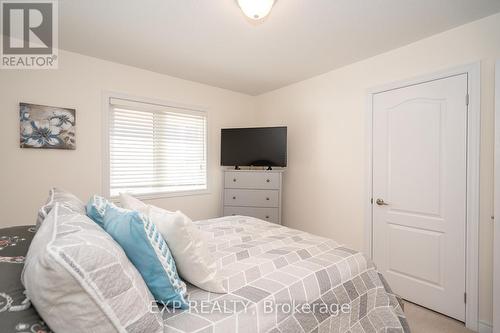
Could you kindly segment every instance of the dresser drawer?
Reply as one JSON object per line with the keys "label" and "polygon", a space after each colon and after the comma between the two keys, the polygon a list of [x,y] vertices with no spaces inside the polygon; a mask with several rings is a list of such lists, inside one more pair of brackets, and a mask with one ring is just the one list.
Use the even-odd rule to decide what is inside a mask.
{"label": "dresser drawer", "polygon": [[280,174],[271,172],[246,172],[225,172],[225,188],[255,189],[280,189]]}
{"label": "dresser drawer", "polygon": [[225,189],[224,198],[224,205],[229,206],[238,206],[261,207],[279,207],[279,190],[262,190],[240,189]]}
{"label": "dresser drawer", "polygon": [[249,216],[261,219],[270,222],[279,224],[279,208],[266,208],[246,207],[228,206],[224,206],[224,216],[238,215]]}

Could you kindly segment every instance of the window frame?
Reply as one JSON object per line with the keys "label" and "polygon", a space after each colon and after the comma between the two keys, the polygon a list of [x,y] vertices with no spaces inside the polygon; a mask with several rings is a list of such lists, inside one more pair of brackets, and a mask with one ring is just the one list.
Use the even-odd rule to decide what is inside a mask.
{"label": "window frame", "polygon": [[173,191],[162,191],[143,194],[134,194],[134,197],[145,200],[187,196],[206,195],[211,193],[211,187],[209,146],[210,130],[209,112],[206,108],[197,106],[183,104],[162,100],[136,96],[116,92],[104,91],[102,95],[102,161],[101,166],[102,170],[101,189],[103,196],[117,202],[120,196],[111,196],[110,181],[110,131],[111,99],[120,99],[131,102],[149,104],[156,106],[184,109],[186,113],[193,112],[204,114],[206,127],[205,136],[206,175],[206,189]]}

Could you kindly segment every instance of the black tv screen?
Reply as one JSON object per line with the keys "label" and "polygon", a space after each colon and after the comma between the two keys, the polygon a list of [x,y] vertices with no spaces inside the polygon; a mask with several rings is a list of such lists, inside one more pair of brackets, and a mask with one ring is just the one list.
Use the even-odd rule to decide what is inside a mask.
{"label": "black tv screen", "polygon": [[221,134],[221,166],[268,166],[285,167],[287,164],[287,127],[262,127],[258,128],[240,128],[222,129]]}

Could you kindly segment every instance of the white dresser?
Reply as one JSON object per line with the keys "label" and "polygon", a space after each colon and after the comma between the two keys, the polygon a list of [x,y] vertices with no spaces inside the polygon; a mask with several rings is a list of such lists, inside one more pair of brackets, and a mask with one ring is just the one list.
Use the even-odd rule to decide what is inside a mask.
{"label": "white dresser", "polygon": [[272,170],[268,171],[260,170],[225,170],[224,181],[223,206],[223,216],[238,215],[251,216],[274,223],[281,224],[282,181],[282,176],[283,170]]}

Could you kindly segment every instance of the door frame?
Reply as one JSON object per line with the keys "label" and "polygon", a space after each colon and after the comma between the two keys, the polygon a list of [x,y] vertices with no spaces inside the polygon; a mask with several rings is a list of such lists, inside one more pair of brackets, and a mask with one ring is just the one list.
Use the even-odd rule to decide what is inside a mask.
{"label": "door frame", "polygon": [[383,85],[367,90],[366,120],[365,124],[366,152],[365,187],[365,233],[364,250],[368,257],[373,258],[372,246],[373,228],[372,202],[373,184],[373,154],[372,150],[373,132],[373,98],[376,94],[428,82],[464,74],[468,75],[468,87],[469,101],[467,117],[467,187],[466,242],[466,292],[467,296],[465,321],[466,327],[474,331],[478,331],[478,301],[479,247],[479,219],[480,203],[479,199],[480,173],[480,135],[481,131],[480,116],[480,79],[481,63],[477,62],[441,71],[411,79]]}
{"label": "door frame", "polygon": [[495,156],[494,177],[495,181],[494,198],[494,236],[493,267],[494,273],[493,278],[493,333],[500,333],[500,226],[498,221],[500,221],[500,60],[497,60],[495,68],[495,147]]}

